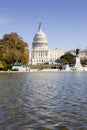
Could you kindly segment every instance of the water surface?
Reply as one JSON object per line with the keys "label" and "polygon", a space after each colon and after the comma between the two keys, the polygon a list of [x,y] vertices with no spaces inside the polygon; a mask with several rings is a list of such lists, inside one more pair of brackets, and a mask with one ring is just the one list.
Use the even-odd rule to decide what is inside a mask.
{"label": "water surface", "polygon": [[0,130],[87,130],[87,73],[85,72],[34,72],[30,72],[28,73],[0,73]]}

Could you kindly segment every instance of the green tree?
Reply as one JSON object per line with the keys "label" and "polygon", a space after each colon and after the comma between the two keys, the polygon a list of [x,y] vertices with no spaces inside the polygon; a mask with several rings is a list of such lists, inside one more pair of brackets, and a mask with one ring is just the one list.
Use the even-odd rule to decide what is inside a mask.
{"label": "green tree", "polygon": [[60,57],[61,62],[65,64],[68,64],[66,63],[70,64],[74,64],[75,62],[75,56],[69,53],[66,53],[66,54]]}

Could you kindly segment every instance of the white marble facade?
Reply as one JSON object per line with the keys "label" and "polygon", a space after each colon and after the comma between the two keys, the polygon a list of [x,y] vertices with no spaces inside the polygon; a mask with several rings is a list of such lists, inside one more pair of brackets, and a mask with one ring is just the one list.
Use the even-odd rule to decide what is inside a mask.
{"label": "white marble facade", "polygon": [[57,49],[53,50],[48,48],[48,41],[46,35],[42,30],[41,25],[41,24],[40,22],[38,32],[36,33],[33,39],[32,45],[32,49],[29,50],[29,60],[30,58],[29,64],[43,64],[49,62],[47,63],[51,63],[60,58],[65,52],[66,51],[59,50]]}

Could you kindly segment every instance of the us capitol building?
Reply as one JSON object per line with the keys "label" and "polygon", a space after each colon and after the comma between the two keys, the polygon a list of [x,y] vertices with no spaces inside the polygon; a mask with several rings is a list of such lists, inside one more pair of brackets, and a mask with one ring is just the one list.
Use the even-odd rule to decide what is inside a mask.
{"label": "us capitol building", "polygon": [[42,64],[47,63],[52,64],[50,63],[55,63],[55,61],[61,57],[63,54],[64,56],[65,51],[60,50],[56,49],[53,50],[48,48],[48,41],[46,35],[42,30],[41,23],[39,23],[39,26],[38,31],[35,35],[33,39],[32,45],[32,49],[29,50],[29,64],[33,64],[31,65],[38,64]]}

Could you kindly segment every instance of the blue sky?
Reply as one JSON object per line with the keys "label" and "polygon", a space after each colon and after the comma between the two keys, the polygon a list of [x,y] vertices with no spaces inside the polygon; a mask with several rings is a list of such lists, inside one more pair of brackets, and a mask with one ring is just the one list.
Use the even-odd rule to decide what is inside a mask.
{"label": "blue sky", "polygon": [[32,46],[33,37],[38,30],[38,26],[39,22],[41,22],[43,31],[45,32],[48,40],[48,47],[52,49],[57,48],[61,50],[67,50],[74,49],[78,48],[83,49],[87,48],[87,0],[0,0],[0,39],[2,38],[4,34],[8,34],[12,32],[16,32],[18,35],[22,37],[24,41],[28,42],[30,49]]}

